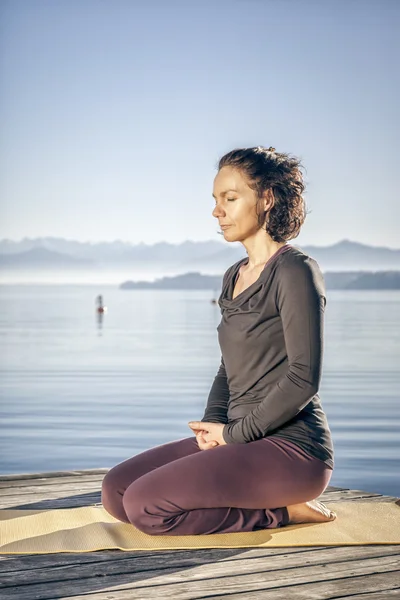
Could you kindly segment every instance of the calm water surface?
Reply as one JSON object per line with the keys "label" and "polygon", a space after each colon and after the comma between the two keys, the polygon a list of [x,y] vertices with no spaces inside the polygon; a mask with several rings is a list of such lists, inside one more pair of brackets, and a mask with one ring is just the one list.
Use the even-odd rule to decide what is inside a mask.
{"label": "calm water surface", "polygon": [[[152,446],[190,435],[187,421],[201,419],[210,387],[221,360],[216,328],[220,320],[219,307],[211,304],[212,293],[205,291],[131,291],[108,287],[78,286],[2,285],[0,289],[0,334],[1,338],[0,385],[0,473],[25,473],[109,467]],[[324,367],[320,393],[333,435],[337,463],[330,484],[400,496],[400,401],[400,326],[400,291],[329,291],[326,311]],[[95,296],[102,292],[108,311],[100,325],[95,314]]]}

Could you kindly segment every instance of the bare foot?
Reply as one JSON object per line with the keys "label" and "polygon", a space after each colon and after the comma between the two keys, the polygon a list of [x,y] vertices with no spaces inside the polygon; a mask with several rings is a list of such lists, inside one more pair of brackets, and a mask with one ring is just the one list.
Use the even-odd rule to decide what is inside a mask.
{"label": "bare foot", "polygon": [[289,518],[289,524],[298,523],[323,522],[335,520],[336,516],[336,513],[327,508],[324,504],[316,500],[308,501],[308,502],[287,506]]}

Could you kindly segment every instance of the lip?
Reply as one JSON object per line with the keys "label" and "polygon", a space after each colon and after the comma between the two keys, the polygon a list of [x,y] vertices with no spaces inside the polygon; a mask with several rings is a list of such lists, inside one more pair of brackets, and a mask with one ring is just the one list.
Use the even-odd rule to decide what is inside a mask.
{"label": "lip", "polygon": [[220,227],[222,230],[226,229],[232,225],[220,225]]}

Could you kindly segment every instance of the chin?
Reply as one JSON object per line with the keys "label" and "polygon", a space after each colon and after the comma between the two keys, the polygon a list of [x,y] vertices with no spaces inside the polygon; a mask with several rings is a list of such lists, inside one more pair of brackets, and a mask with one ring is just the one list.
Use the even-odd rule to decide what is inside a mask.
{"label": "chin", "polygon": [[232,227],[229,227],[229,228],[222,232],[225,239],[227,239],[230,241],[238,241],[237,238],[237,234],[232,229]]}

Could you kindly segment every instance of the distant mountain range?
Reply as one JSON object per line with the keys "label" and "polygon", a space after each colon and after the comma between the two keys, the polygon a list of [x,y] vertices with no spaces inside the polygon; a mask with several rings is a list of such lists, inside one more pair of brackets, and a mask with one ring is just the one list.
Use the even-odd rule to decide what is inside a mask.
{"label": "distant mountain range", "polygon": [[[48,237],[35,239],[26,238],[22,241],[0,240],[0,269],[3,273],[20,272],[33,273],[37,271],[44,272],[81,272],[96,273],[117,271],[126,275],[142,272],[173,272],[178,275],[194,269],[204,274],[221,274],[233,263],[246,256],[245,248],[239,243],[230,244],[220,241],[186,242],[179,244],[161,242],[153,245],[139,244],[135,245],[123,241],[91,243],[87,243]],[[295,240],[288,242],[299,248],[317,260],[322,271],[400,271],[400,249],[393,249],[385,247],[375,247],[344,239],[338,243],[328,246],[300,246]]]}
{"label": "distant mountain range", "polygon": [[166,242],[161,242],[151,245],[141,243],[136,245],[123,241],[89,243],[73,241],[60,238],[47,237],[34,239],[26,238],[18,242],[7,240],[0,240],[0,257],[5,264],[8,257],[9,264],[13,264],[14,259],[19,255],[23,256],[26,262],[43,264],[47,261],[53,262],[52,254],[64,255],[78,261],[89,262],[94,265],[98,264],[144,262],[180,263],[184,260],[201,259],[218,252],[224,248],[223,243],[216,241],[195,242],[189,241],[177,245]]}
{"label": "distant mountain range", "polygon": [[[329,272],[324,275],[325,286],[327,290],[333,289],[346,290],[400,290],[400,271],[380,271],[378,272]],[[163,277],[152,282],[144,281],[128,281],[124,282],[120,285],[120,289],[131,290],[151,289],[168,290],[214,290],[215,295],[219,294],[222,283],[222,275],[203,275],[197,272],[190,272],[185,274],[172,277]]]}

